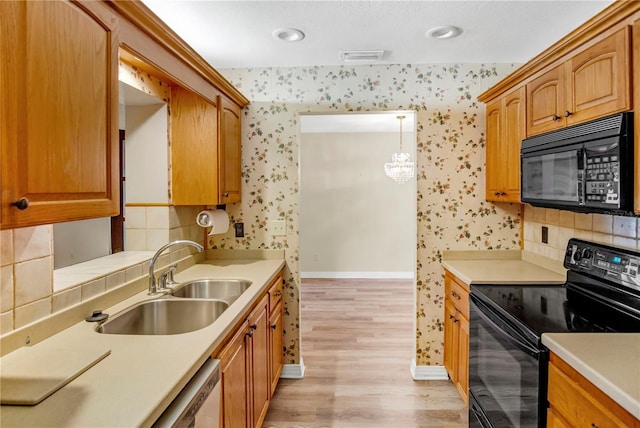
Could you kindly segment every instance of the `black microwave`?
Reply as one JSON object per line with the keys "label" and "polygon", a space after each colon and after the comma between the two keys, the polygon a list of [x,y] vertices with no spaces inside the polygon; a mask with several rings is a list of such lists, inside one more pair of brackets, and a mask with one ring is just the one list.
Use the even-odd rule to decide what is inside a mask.
{"label": "black microwave", "polygon": [[634,169],[633,112],[625,112],[524,139],[521,148],[521,202],[535,206],[570,210],[578,212],[633,215]]}

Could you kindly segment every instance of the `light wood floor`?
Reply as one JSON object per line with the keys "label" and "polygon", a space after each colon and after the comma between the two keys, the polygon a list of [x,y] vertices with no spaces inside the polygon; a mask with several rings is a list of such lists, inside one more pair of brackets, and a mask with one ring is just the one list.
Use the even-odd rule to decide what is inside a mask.
{"label": "light wood floor", "polygon": [[263,427],[368,427],[409,428],[413,427],[456,428],[467,427],[467,409],[451,383],[447,381],[413,381],[409,368],[415,347],[414,326],[414,302],[411,280],[304,280],[301,289],[302,321],[302,355],[306,369],[304,380],[281,379],[265,420]]}

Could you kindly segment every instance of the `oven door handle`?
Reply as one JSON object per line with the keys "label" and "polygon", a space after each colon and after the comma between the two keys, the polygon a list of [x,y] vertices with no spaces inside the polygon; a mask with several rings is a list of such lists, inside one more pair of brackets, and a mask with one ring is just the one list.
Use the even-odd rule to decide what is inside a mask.
{"label": "oven door handle", "polygon": [[474,307],[478,315],[498,333],[502,337],[520,350],[537,359],[539,359],[540,351],[523,340],[520,340],[519,335],[515,330],[511,329],[512,334],[499,325],[486,314],[479,305],[485,306],[480,302],[476,302],[471,294],[470,299],[470,304]]}

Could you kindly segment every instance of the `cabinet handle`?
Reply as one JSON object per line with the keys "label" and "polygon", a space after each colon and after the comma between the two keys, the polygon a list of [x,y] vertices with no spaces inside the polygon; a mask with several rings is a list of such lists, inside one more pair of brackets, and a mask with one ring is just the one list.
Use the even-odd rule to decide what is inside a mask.
{"label": "cabinet handle", "polygon": [[247,336],[251,338],[253,337],[253,331],[250,331],[246,333],[246,337]]}
{"label": "cabinet handle", "polygon": [[449,319],[454,320],[455,320],[455,317],[453,315],[449,315]]}
{"label": "cabinet handle", "polygon": [[24,210],[28,208],[29,206],[29,200],[25,197],[23,197],[19,199],[11,204],[13,206],[20,210]]}
{"label": "cabinet handle", "polygon": [[592,423],[591,426],[591,428],[599,428],[598,425],[597,425],[594,423]]}
{"label": "cabinet handle", "polygon": [[559,116],[556,114],[555,113],[552,117],[553,122],[554,121],[556,121],[560,120],[560,116]]}
{"label": "cabinet handle", "polygon": [[451,295],[458,300],[460,300],[460,296],[454,291],[453,292],[452,290]]}
{"label": "cabinet handle", "polygon": [[277,324],[273,324],[272,326],[271,324],[271,328],[274,330],[276,330],[277,326]]}
{"label": "cabinet handle", "polygon": [[495,193],[494,191],[494,196],[499,196],[500,194],[500,192],[496,191]]}
{"label": "cabinet handle", "polygon": [[277,291],[274,293],[275,297],[280,297],[282,295],[281,291],[277,290],[279,291]]}
{"label": "cabinet handle", "polygon": [[571,116],[573,113],[567,110],[566,110],[564,114],[567,118]]}
{"label": "cabinet handle", "polygon": [[250,329],[252,330],[256,330],[257,328],[257,324],[252,324],[251,326],[250,324]]}
{"label": "cabinet handle", "polygon": [[223,197],[227,198],[228,196],[229,198],[229,193],[227,192],[226,191],[223,195]]}
{"label": "cabinet handle", "polygon": [[503,192],[500,193],[501,196],[506,196],[507,194],[507,193],[503,191]]}

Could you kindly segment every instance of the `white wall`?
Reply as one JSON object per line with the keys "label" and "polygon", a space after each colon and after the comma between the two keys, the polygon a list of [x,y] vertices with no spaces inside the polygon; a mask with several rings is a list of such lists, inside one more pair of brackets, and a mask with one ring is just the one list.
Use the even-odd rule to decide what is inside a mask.
{"label": "white wall", "polygon": [[105,256],[111,253],[111,219],[109,217],[68,222],[53,224],[54,265],[54,269],[64,267]]}
{"label": "white wall", "polygon": [[[302,133],[300,151],[300,253],[301,275],[305,277],[412,277],[415,266],[416,190],[414,180],[400,185],[385,175],[383,165],[391,160],[391,154],[399,150],[399,131],[389,133]],[[415,155],[415,133],[405,132],[403,138],[403,150]]]}
{"label": "white wall", "polygon": [[168,118],[167,107],[165,103],[151,105],[131,106],[126,107],[125,167],[126,203],[164,203],[168,202],[168,132]]}

